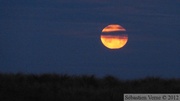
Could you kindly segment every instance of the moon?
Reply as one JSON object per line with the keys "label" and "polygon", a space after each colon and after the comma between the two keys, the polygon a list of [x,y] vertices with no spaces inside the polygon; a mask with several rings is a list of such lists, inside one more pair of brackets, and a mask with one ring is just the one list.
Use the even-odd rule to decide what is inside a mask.
{"label": "moon", "polygon": [[100,37],[102,44],[109,49],[119,49],[125,46],[128,40],[128,35],[124,32],[126,32],[126,29],[121,26],[117,24],[111,24],[107,26],[102,30],[102,33]]}

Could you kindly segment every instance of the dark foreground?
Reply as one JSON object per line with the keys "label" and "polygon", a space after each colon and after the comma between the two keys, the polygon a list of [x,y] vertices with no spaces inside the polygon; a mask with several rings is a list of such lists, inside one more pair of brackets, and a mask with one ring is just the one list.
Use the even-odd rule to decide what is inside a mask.
{"label": "dark foreground", "polygon": [[12,74],[0,74],[0,101],[55,101],[122,101],[123,99],[123,94],[126,93],[176,93],[180,93],[180,79],[164,79],[152,77],[136,80],[120,80],[111,76],[109,76],[102,78],[97,78],[93,76],[78,76],[58,75],[54,74],[34,75]]}

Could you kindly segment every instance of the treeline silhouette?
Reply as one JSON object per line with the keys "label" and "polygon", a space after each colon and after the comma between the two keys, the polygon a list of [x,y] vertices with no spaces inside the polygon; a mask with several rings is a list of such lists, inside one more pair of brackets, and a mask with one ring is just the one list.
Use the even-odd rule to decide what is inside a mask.
{"label": "treeline silhouette", "polygon": [[38,101],[123,101],[123,94],[128,93],[162,93],[180,93],[180,79],[165,79],[154,77],[148,77],[143,79],[135,80],[120,80],[112,76],[107,76],[103,78],[98,78],[92,75],[88,76],[84,75],[80,76],[70,76],[66,75],[48,74],[35,75],[31,74],[27,75],[21,74],[0,74],[0,101],[31,101],[35,100]]}

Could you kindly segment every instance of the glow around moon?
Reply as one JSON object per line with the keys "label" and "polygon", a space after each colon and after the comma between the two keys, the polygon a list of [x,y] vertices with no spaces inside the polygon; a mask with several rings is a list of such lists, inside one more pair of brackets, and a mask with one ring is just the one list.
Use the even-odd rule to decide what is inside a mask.
{"label": "glow around moon", "polygon": [[110,49],[119,49],[126,45],[126,44],[128,40],[128,35],[125,33],[126,29],[119,25],[115,24],[110,24],[112,25],[109,25],[102,30],[102,33],[100,37],[101,41],[105,47],[109,48]]}

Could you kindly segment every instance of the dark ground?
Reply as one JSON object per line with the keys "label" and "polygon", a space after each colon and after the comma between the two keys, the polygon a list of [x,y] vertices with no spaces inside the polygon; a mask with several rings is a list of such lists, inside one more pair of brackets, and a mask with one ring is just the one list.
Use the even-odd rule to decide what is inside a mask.
{"label": "dark ground", "polygon": [[103,78],[98,78],[92,75],[90,76],[71,76],[65,75],[49,74],[35,75],[31,74],[27,75],[23,74],[0,74],[0,101],[35,101],[33,100],[42,101],[122,101],[123,99],[123,94],[126,93],[160,93],[180,93],[180,79],[164,79],[156,77],[147,77],[143,79],[129,80],[120,80],[116,78],[111,76],[107,76]]}

